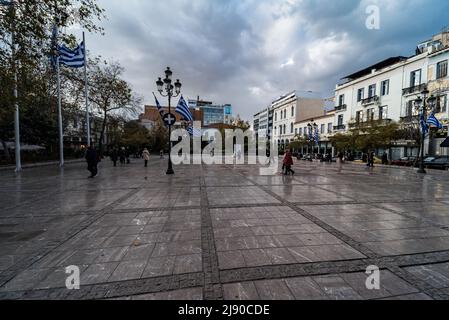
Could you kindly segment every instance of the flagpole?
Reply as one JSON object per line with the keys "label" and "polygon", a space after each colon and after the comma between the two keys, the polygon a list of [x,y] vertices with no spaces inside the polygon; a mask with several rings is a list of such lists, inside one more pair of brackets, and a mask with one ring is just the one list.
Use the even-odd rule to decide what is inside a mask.
{"label": "flagpole", "polygon": [[85,34],[83,31],[83,35],[84,55],[84,67],[85,87],[85,93],[86,113],[86,118],[87,138],[87,146],[90,147],[91,145],[91,138],[90,117],[89,111],[88,94],[88,88],[87,67],[87,51],[85,38]]}
{"label": "flagpole", "polygon": [[[61,92],[60,70],[60,60],[59,54],[56,60],[57,70],[57,84],[58,106],[58,114],[59,134],[59,138],[60,160],[60,167],[64,167],[64,153],[63,146],[64,148],[63,135],[62,113]],[[56,26],[56,38],[57,40],[58,32],[58,26]]]}

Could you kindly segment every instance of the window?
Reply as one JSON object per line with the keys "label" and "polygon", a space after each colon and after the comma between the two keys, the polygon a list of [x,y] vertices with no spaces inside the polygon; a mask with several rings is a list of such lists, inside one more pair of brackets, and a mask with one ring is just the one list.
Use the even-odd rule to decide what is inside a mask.
{"label": "window", "polygon": [[278,117],[278,113],[276,111],[275,116],[275,121],[277,121]]}
{"label": "window", "polygon": [[389,95],[389,90],[390,80],[386,80],[381,83],[381,95],[384,96]]}
{"label": "window", "polygon": [[344,118],[344,116],[343,115],[339,115],[338,118],[338,126],[343,126]]}
{"label": "window", "polygon": [[365,89],[363,88],[359,89],[358,88],[357,101],[360,102],[364,99],[364,93]]}
{"label": "window", "polygon": [[304,127],[303,133],[306,137],[308,130],[307,132],[308,128],[306,127]]}
{"label": "window", "polygon": [[293,106],[291,109],[291,116],[294,117],[295,115],[295,110]]}
{"label": "window", "polygon": [[410,101],[408,101],[406,107],[405,117],[412,117],[414,114],[414,101],[412,100]]}
{"label": "window", "polygon": [[288,118],[287,117],[287,111],[285,108],[284,113],[284,119]]}
{"label": "window", "polygon": [[420,68],[419,70],[418,70],[411,72],[410,79],[410,87],[412,87],[419,86],[421,83],[421,75],[422,73]]}
{"label": "window", "polygon": [[437,65],[437,79],[439,79],[447,77],[448,73],[448,60],[440,62]]}
{"label": "window", "polygon": [[439,96],[437,99],[436,108],[435,112],[437,113],[446,112],[447,110],[447,96],[445,95],[443,96]]}
{"label": "window", "polygon": [[329,123],[328,126],[328,132],[330,135],[333,131],[333,123]]}
{"label": "window", "polygon": [[325,124],[322,124],[321,127],[321,132],[320,130],[321,134],[325,134]]}
{"label": "window", "polygon": [[375,96],[376,96],[376,84],[372,84],[374,85],[370,85],[369,88],[368,97],[371,98]]}
{"label": "window", "polygon": [[291,128],[290,133],[293,134],[294,130],[294,125],[295,124],[291,123]]}
{"label": "window", "polygon": [[295,128],[295,136],[298,135],[298,130],[299,129]]}
{"label": "window", "polygon": [[356,123],[358,124],[362,121],[363,117],[363,111],[359,111],[357,112],[356,113]]}
{"label": "window", "polygon": [[283,134],[285,135],[287,133],[286,126],[285,124],[283,127]]}
{"label": "window", "polygon": [[345,101],[345,95],[343,94],[339,96],[339,106],[340,106],[344,105]]}
{"label": "window", "polygon": [[388,118],[388,107],[386,106],[382,106],[380,107],[379,108],[379,120],[389,119]]}
{"label": "window", "polygon": [[303,133],[302,128],[299,128],[299,136],[302,136]]}
{"label": "window", "polygon": [[277,127],[275,127],[274,130],[274,134],[277,135]]}
{"label": "window", "polygon": [[375,109],[369,109],[367,112],[367,121],[369,122],[374,120],[375,113]]}

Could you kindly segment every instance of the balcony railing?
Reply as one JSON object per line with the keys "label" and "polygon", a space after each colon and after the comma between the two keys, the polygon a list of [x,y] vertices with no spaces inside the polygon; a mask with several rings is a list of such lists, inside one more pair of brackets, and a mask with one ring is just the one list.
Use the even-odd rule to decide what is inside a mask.
{"label": "balcony railing", "polygon": [[422,84],[420,85],[414,86],[407,88],[403,89],[403,95],[408,95],[416,93],[420,93],[426,89],[427,88],[426,84]]}
{"label": "balcony railing", "polygon": [[334,131],[341,131],[346,129],[346,125],[336,125],[338,126],[334,126]]}
{"label": "balcony railing", "polygon": [[362,105],[366,105],[373,104],[379,101],[379,97],[376,95],[377,96],[373,96],[362,100]]}
{"label": "balcony railing", "polygon": [[372,119],[365,119],[361,120],[356,119],[353,123],[349,124],[350,129],[351,128],[365,128],[370,127],[374,125],[381,126],[385,126],[391,123],[392,123],[392,119],[385,118],[381,119],[378,117],[376,117]]}
{"label": "balcony railing", "polygon": [[340,111],[346,111],[347,109],[347,105],[345,104],[341,105],[335,107],[335,111],[339,112]]}

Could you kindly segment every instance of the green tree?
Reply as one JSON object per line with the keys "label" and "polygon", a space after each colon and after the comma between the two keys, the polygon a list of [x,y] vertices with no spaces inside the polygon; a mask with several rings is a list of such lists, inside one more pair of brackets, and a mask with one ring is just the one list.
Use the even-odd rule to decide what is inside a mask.
{"label": "green tree", "polygon": [[159,121],[158,119],[150,131],[150,141],[151,149],[155,151],[166,150],[168,147],[169,140],[168,137],[168,130],[160,119]]}
{"label": "green tree", "polygon": [[[93,103],[93,107],[102,114],[103,121],[102,126],[99,143],[99,152],[103,153],[103,142],[108,121],[110,115],[120,115],[124,117],[135,116],[141,104],[142,99],[134,95],[130,86],[126,81],[122,79],[124,68],[117,62],[100,61],[97,59],[90,63],[88,72],[89,92],[89,100]],[[82,82],[79,77],[79,83],[82,87]]]}
{"label": "green tree", "polygon": [[132,121],[125,123],[123,135],[121,139],[121,145],[128,147],[135,153],[141,151],[144,147],[149,145],[150,141],[149,135],[149,131],[137,121]]}

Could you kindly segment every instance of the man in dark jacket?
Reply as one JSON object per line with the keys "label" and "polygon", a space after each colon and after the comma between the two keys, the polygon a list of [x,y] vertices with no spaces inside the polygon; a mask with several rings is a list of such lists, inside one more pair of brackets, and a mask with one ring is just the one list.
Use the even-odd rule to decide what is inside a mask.
{"label": "man in dark jacket", "polygon": [[86,161],[88,165],[88,170],[91,174],[92,175],[88,178],[94,178],[98,173],[98,168],[99,156],[97,152],[94,147],[90,146],[87,150],[86,155]]}
{"label": "man in dark jacket", "polygon": [[118,152],[116,148],[114,148],[111,154],[111,156],[110,156],[114,166],[115,167],[117,166],[118,156]]}

